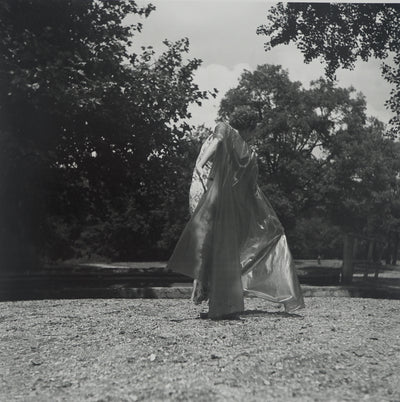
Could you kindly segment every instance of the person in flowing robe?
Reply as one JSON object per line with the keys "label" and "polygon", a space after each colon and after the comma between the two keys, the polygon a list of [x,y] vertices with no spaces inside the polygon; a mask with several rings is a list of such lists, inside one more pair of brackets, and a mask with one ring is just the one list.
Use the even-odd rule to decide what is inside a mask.
{"label": "person in flowing robe", "polygon": [[269,202],[257,184],[258,169],[257,158],[246,142],[255,131],[254,119],[246,119],[241,111],[235,121],[235,113],[231,115],[230,124],[221,121],[216,126],[213,134],[207,138],[202,147],[196,162],[190,192],[189,203],[191,216],[167,264],[167,269],[181,273],[194,279],[192,299],[197,304],[208,300],[208,317],[214,319],[236,316],[244,311],[244,296],[255,296],[283,304],[286,312],[292,312],[305,306],[293,261],[282,225]]}

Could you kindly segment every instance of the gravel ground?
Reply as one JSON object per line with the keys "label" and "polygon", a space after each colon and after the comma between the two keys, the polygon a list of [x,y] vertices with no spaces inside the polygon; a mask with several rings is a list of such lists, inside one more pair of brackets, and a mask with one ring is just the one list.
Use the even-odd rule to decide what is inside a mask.
{"label": "gravel ground", "polygon": [[288,315],[282,312],[280,307],[258,299],[246,299],[246,313],[237,320],[212,321],[197,318],[199,309],[187,300],[116,299],[110,300],[55,300],[2,302],[0,313],[0,401],[187,401],[224,401],[400,401],[400,300],[386,300],[346,298],[306,298],[307,308],[294,315]]}

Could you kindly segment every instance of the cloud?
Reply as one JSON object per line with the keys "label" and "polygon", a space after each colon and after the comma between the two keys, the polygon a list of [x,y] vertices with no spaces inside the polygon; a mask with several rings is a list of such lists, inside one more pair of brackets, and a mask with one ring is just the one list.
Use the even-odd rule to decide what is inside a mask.
{"label": "cloud", "polygon": [[[319,59],[305,65],[301,52],[293,44],[278,46],[265,53],[264,47],[265,37],[256,34],[257,27],[266,22],[267,11],[273,3],[272,1],[216,0],[209,1],[203,0],[155,0],[155,4],[157,8],[144,23],[143,32],[135,37],[133,49],[140,49],[140,45],[152,45],[157,53],[161,53],[165,48],[161,41],[166,38],[176,40],[187,36],[190,40],[190,58],[199,58],[203,60],[203,66],[197,71],[196,79],[201,89],[211,89],[216,86],[220,91],[218,98],[205,102],[202,107],[191,106],[193,115],[192,122],[213,125],[216,118],[220,100],[227,89],[237,84],[237,79],[244,68],[253,70],[258,66],[266,63],[280,65],[289,72],[289,76],[292,81],[300,81],[306,89],[311,82],[324,75],[324,66]],[[368,113],[387,123],[392,114],[383,106],[390,95],[391,86],[382,78],[378,61],[371,59],[368,63],[358,61],[353,71],[343,70],[337,71],[338,85],[342,87],[352,86],[366,96]],[[133,17],[129,22],[135,22],[137,17]],[[148,0],[140,0],[142,4]]]}
{"label": "cloud", "polygon": [[217,88],[219,92],[216,98],[212,98],[203,102],[202,106],[192,105],[189,110],[192,114],[192,117],[189,123],[197,125],[204,124],[209,127],[213,127],[217,116],[220,102],[224,95],[228,90],[237,86],[240,75],[246,69],[251,70],[250,64],[244,63],[240,63],[231,68],[217,64],[212,64],[199,68],[196,73],[194,81],[199,85],[201,90],[212,90],[213,88]]}
{"label": "cloud", "polygon": [[[354,87],[357,92],[361,92],[365,95],[367,103],[367,115],[376,117],[387,124],[392,114],[385,106],[385,101],[390,98],[391,85],[382,77],[380,69],[381,61],[371,58],[368,62],[358,61],[356,62],[353,70],[348,70],[340,69],[336,72],[337,80],[337,85],[344,88]],[[283,68],[289,72],[289,78],[293,81],[300,81],[305,88],[309,88],[310,82],[321,77],[325,77],[325,65],[319,60],[315,60],[309,64],[305,64],[303,56],[294,44],[283,46],[279,46],[266,53],[265,59],[265,63],[282,65]]]}
{"label": "cloud", "polygon": [[367,103],[367,113],[369,116],[373,116],[386,123],[394,116],[385,106],[385,101],[389,99],[392,86],[388,82],[384,80],[380,73],[380,66],[382,62],[372,58],[369,62],[364,62],[360,61],[356,62],[354,70],[342,70],[338,71],[337,76],[340,85],[346,87],[352,86],[359,92],[361,92],[365,95]]}
{"label": "cloud", "polygon": [[[384,80],[380,73],[380,61],[372,59],[368,62],[356,62],[354,70],[338,70],[337,75],[337,85],[346,88],[353,86],[357,92],[361,92],[365,95],[367,103],[367,115],[376,117],[387,124],[393,115],[385,106],[385,102],[390,96],[391,85]],[[199,68],[195,76],[195,81],[202,90],[210,90],[215,87],[220,91],[217,98],[205,101],[201,107],[195,106],[190,107],[192,115],[191,124],[199,124],[214,125],[220,102],[227,90],[236,86],[239,78],[244,69],[252,71],[257,67],[251,63],[239,63],[230,68],[221,64],[210,64]],[[304,64],[302,54],[293,45],[280,46],[265,54],[265,58],[261,64],[267,63],[281,65],[283,69],[287,70],[292,81],[300,81],[304,88],[309,88],[310,82],[324,76],[324,65],[318,60],[308,64]]]}

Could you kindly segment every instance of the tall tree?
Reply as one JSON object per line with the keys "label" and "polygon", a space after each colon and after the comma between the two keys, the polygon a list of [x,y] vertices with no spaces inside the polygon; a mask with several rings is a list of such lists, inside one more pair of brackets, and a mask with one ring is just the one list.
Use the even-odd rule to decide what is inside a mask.
{"label": "tall tree", "polygon": [[227,118],[238,107],[248,107],[256,112],[260,125],[252,145],[259,156],[259,181],[284,224],[292,241],[294,252],[304,257],[321,248],[314,243],[309,245],[308,252],[304,247],[304,237],[308,231],[298,225],[308,224],[324,233],[332,246],[325,254],[331,253],[338,246],[330,239],[337,235],[339,226],[342,230],[354,230],[367,232],[384,231],[384,227],[392,215],[392,209],[384,206],[384,200],[388,198],[393,202],[397,183],[396,176],[400,170],[398,148],[393,146],[393,141],[385,137],[384,127],[377,119],[367,119],[365,97],[361,94],[357,94],[353,88],[340,88],[331,81],[321,79],[311,82],[309,89],[304,89],[300,83],[290,81],[287,73],[280,66],[262,65],[252,72],[244,71],[236,87],[227,92],[221,103],[219,113],[222,118]]}
{"label": "tall tree", "polygon": [[385,138],[383,124],[375,119],[370,119],[364,127],[353,128],[350,121],[347,129],[340,131],[330,146],[329,162],[321,189],[324,193],[328,209],[332,215],[333,221],[348,231],[364,232],[370,235],[384,234],[388,229],[388,223],[394,218],[392,204],[397,196],[397,175],[400,170],[399,149],[390,139]]}
{"label": "tall tree", "polygon": [[[260,177],[264,187],[287,226],[295,225],[296,215],[318,203],[317,178],[323,174],[322,167],[327,163],[323,153],[346,119],[351,120],[349,116],[363,115],[364,101],[358,97],[352,99],[352,89],[337,88],[333,84],[321,79],[312,83],[310,90],[305,90],[300,83],[290,81],[288,73],[279,66],[271,65],[261,65],[254,72],[246,71],[242,74],[237,87],[227,92],[220,105],[220,117],[227,117],[236,107],[244,105],[252,108],[258,114],[261,126],[254,142],[259,157],[260,167]],[[355,119],[360,125],[364,123],[359,119]]]}
{"label": "tall tree", "polygon": [[[88,247],[88,252],[105,249],[108,256],[136,252],[156,243],[160,235],[158,227],[150,222],[157,214],[152,208],[160,203],[169,187],[178,185],[181,177],[178,165],[172,172],[168,170],[183,146],[179,139],[189,128],[183,121],[188,115],[188,105],[208,97],[193,81],[193,74],[201,62],[197,59],[188,60],[184,57],[189,48],[188,39],[183,39],[174,43],[165,40],[166,51],[157,57],[151,48],[145,48],[137,55],[128,51],[134,37],[141,29],[141,20],[155,8],[151,5],[140,7],[132,0],[111,1],[81,0],[5,0],[0,3],[0,113],[0,173],[0,266],[31,266],[35,257],[45,254],[55,258],[76,255],[74,248]],[[130,26],[125,25],[125,17],[135,14],[139,22]]]}

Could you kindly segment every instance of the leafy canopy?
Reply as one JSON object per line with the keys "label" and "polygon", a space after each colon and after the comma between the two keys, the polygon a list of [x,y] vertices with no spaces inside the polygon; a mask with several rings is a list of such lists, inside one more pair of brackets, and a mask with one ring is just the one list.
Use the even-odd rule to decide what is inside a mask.
{"label": "leafy canopy", "polygon": [[386,138],[383,124],[372,118],[367,118],[365,98],[352,88],[340,88],[333,82],[322,78],[312,82],[309,89],[303,88],[300,82],[291,82],[286,71],[276,65],[261,65],[254,71],[244,71],[237,86],[227,92],[221,103],[219,112],[220,118],[228,118],[237,108],[244,107],[251,108],[258,117],[257,133],[252,144],[258,155],[259,163],[259,183],[281,218],[298,255],[304,255],[296,241],[302,242],[303,228],[298,226],[308,221],[315,223],[329,220],[331,227],[372,232],[384,232],[394,221],[394,211],[390,204],[395,202],[398,184],[397,175],[400,170],[399,150],[390,139]]}

